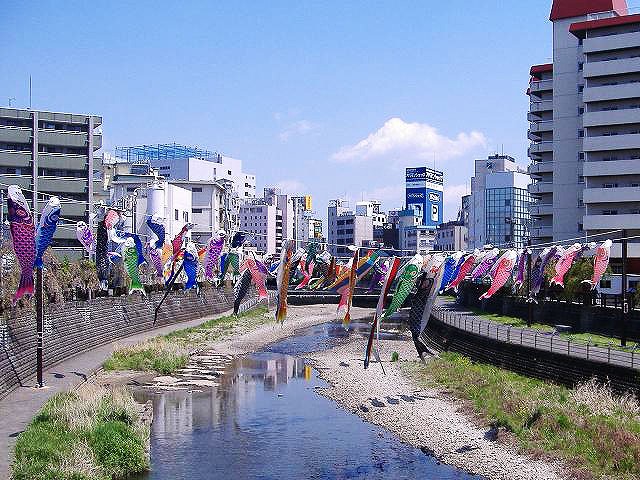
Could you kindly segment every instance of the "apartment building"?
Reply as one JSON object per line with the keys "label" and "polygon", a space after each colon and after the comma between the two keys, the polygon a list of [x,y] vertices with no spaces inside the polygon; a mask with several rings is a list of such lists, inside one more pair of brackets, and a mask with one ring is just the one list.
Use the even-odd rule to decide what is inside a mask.
{"label": "apartment building", "polygon": [[373,219],[371,216],[359,215],[350,210],[346,201],[338,199],[330,201],[328,208],[328,227],[327,234],[328,242],[327,249],[332,255],[345,256],[351,255],[347,247],[350,245],[362,246],[364,242],[373,240]]}
{"label": "apartment building", "polygon": [[[534,243],[578,237],[626,228],[632,235],[640,232],[640,15],[630,15],[625,0],[553,0],[550,19],[553,23],[553,63],[531,67],[529,93],[530,98],[529,137],[532,142],[529,151],[531,162],[529,171],[533,182],[528,189],[538,202],[530,209],[535,224],[532,230]],[[640,256],[640,243],[629,246],[629,256]],[[620,245],[613,244],[612,257],[620,257]]]}
{"label": "apartment building", "polygon": [[408,255],[412,253],[418,253],[425,255],[434,249],[436,238],[436,230],[430,226],[426,226],[422,224],[423,220],[422,212],[418,212],[412,208],[408,208],[399,212],[398,219],[398,245],[403,255]]}
{"label": "apartment building", "polygon": [[[0,107],[0,179],[2,190],[7,188],[3,185],[16,184],[23,188],[25,196],[32,206],[37,203],[35,210],[38,215],[51,194],[61,196],[62,216],[73,221],[87,220],[89,212],[93,212],[94,187],[101,188],[99,180],[94,181],[94,173],[100,169],[100,158],[94,158],[94,152],[102,147],[101,116],[53,112],[14,108]],[[62,248],[66,251],[76,250],[80,252],[82,247],[78,244],[74,230],[61,228],[56,231],[52,244],[53,248]]]}
{"label": "apartment building", "polygon": [[276,254],[281,247],[282,241],[281,233],[277,233],[278,229],[282,230],[282,218],[278,207],[274,204],[269,204],[263,199],[255,199],[240,206],[240,229],[246,232],[250,232],[247,236],[247,244],[251,246],[255,246],[259,254],[269,255]]}

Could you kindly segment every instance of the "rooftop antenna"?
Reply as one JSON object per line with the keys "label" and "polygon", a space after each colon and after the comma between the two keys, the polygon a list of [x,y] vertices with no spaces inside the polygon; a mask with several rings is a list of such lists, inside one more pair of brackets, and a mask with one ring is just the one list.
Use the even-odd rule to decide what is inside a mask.
{"label": "rooftop antenna", "polygon": [[14,97],[9,97],[8,100],[8,106],[11,107],[12,105],[12,101],[14,101],[17,99]]}
{"label": "rooftop antenna", "polygon": [[437,153],[433,152],[433,168],[435,171],[436,167],[436,154]]}
{"label": "rooftop antenna", "polygon": [[32,105],[32,77],[30,74],[29,79],[29,108],[31,111]]}

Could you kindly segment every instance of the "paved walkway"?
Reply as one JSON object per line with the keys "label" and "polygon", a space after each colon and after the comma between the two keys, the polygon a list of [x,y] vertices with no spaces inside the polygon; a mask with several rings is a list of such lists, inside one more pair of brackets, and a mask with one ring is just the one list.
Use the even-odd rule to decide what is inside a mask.
{"label": "paved walkway", "polygon": [[9,453],[13,448],[16,438],[25,428],[47,399],[57,393],[70,390],[76,387],[97,371],[112,352],[115,344],[122,345],[133,344],[145,339],[177,330],[198,325],[209,319],[231,314],[232,310],[213,316],[162,327],[113,342],[77,355],[57,364],[44,372],[44,380],[46,387],[42,389],[35,389],[35,377],[25,380],[25,386],[17,388],[0,401],[0,478],[9,478]]}
{"label": "paved walkway", "polygon": [[558,354],[626,367],[640,370],[640,353],[634,350],[622,351],[613,342],[611,347],[593,345],[564,339],[555,332],[545,332],[524,327],[514,327],[498,323],[471,312],[464,307],[458,306],[454,300],[444,297],[439,297],[431,314],[439,320],[457,328],[504,342],[522,345],[539,350],[548,351]]}

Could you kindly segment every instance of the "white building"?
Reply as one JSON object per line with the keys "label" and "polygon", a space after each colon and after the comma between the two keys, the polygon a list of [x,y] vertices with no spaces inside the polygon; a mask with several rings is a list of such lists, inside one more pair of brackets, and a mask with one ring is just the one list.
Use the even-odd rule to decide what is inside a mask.
{"label": "white building", "polygon": [[372,217],[372,223],[374,228],[378,227],[382,228],[387,221],[387,216],[384,212],[380,212],[381,202],[373,200],[375,201],[361,201],[356,203],[356,215],[359,215]]}
{"label": "white building", "polygon": [[351,255],[347,247],[350,245],[362,246],[366,241],[373,241],[373,218],[370,216],[358,215],[349,209],[346,200],[331,200],[328,207],[328,222],[327,239],[328,243],[327,248],[332,255],[345,256]]}
{"label": "white building", "polygon": [[[554,0],[550,17],[553,24],[553,63],[532,66],[528,93],[530,97],[529,136],[532,142],[529,151],[531,162],[529,171],[534,182],[528,189],[539,201],[531,210],[536,224],[533,230],[534,243],[552,240],[559,241],[584,235],[626,228],[630,236],[640,233],[640,89],[638,85],[640,78],[640,15],[628,15],[626,0],[600,0],[596,1]],[[629,243],[629,256],[640,257],[640,244]],[[612,257],[620,257],[620,244],[613,244]]]}
{"label": "white building", "polygon": [[190,222],[194,224],[191,234],[194,241],[201,244],[206,244],[213,233],[221,229],[229,230],[233,230],[231,223],[227,221],[224,205],[225,188],[218,182],[214,181],[196,180],[192,181],[184,180],[173,180],[168,183],[182,188],[191,192],[192,197],[191,201],[192,205]]}
{"label": "white building", "polygon": [[436,230],[436,237],[434,249],[440,251],[466,251],[468,248],[468,229],[461,220],[457,220],[444,223],[439,225]]}
{"label": "white building", "polygon": [[277,253],[278,249],[277,240],[281,244],[281,240],[276,233],[278,226],[279,210],[276,205],[266,203],[263,199],[258,199],[248,203],[243,204],[240,208],[240,228],[242,231],[251,232],[247,237],[247,244],[257,247],[258,253],[268,255]]}
{"label": "white building", "polygon": [[131,212],[132,216],[125,216],[125,230],[146,235],[150,234],[146,222],[149,215],[158,215],[166,220],[164,221],[167,237],[165,241],[169,241],[177,235],[185,224],[192,221],[192,194],[190,190],[150,175],[125,174],[116,176],[111,184],[111,198],[114,204],[119,207]]}
{"label": "white building", "polygon": [[212,159],[194,158],[169,158],[151,159],[150,165],[158,169],[161,175],[170,180],[210,181],[223,180],[231,181],[241,200],[256,198],[256,188],[255,175],[248,174],[242,171],[242,161],[219,154]]}
{"label": "white building", "polygon": [[483,159],[475,159],[475,173],[471,180],[471,195],[464,206],[462,215],[466,215],[468,210],[468,242],[470,248],[480,248],[489,243],[497,245],[503,245],[512,242],[521,247],[524,243],[530,226],[529,215],[530,196],[527,190],[530,179],[523,169],[517,165],[512,156],[495,154]]}
{"label": "white building", "polygon": [[435,248],[436,232],[432,227],[422,225],[423,217],[421,213],[417,212],[413,209],[407,209],[399,212],[398,217],[398,245],[403,255],[408,255],[412,253],[419,253],[424,256]]}

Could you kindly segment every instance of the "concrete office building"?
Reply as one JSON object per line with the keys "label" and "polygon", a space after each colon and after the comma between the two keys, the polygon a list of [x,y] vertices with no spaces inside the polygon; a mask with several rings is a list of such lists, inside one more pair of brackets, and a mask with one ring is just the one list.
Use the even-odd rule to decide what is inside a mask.
{"label": "concrete office building", "polygon": [[[550,17],[553,24],[553,63],[532,67],[528,93],[530,97],[529,137],[532,141],[529,152],[532,163],[528,169],[534,182],[529,188],[538,201],[531,212],[535,222],[533,230],[534,243],[552,240],[556,241],[625,228],[632,235],[640,233],[640,83],[640,15],[628,15],[626,0],[554,0]],[[631,243],[629,249],[630,256],[640,256],[640,244]],[[620,244],[613,244],[612,257],[620,257]]]}
{"label": "concrete office building", "polygon": [[356,215],[368,216],[372,217],[372,223],[374,228],[381,227],[386,223],[387,219],[387,215],[380,210],[381,205],[380,201],[361,201],[356,203]]}
{"label": "concrete office building", "polygon": [[[102,136],[100,128],[102,121],[101,116],[0,107],[0,180],[2,189],[6,191],[6,185],[15,184],[24,189],[25,196],[33,208],[36,194],[31,191],[38,191],[36,210],[38,215],[51,195],[61,195],[62,216],[73,221],[87,221],[89,212],[93,212],[94,187],[101,188],[100,180],[94,181],[94,173],[100,170],[101,159],[94,157],[94,152],[102,147]],[[78,243],[74,229],[59,228],[56,232],[52,244],[53,248],[63,248],[68,252],[75,250],[80,253],[83,249]]]}
{"label": "concrete office building", "polygon": [[[470,248],[481,248],[495,239],[495,235],[488,233],[498,231],[503,225],[496,226],[495,222],[504,222],[508,216],[507,209],[503,208],[504,214],[500,219],[495,211],[488,217],[486,205],[487,199],[487,188],[517,188],[521,189],[523,184],[525,191],[530,180],[524,170],[516,164],[515,160],[512,156],[495,154],[489,156],[485,159],[475,159],[474,176],[471,180],[471,195],[463,200],[462,215],[468,215],[468,242]],[[519,243],[524,237],[528,226],[521,221],[519,225],[515,226]],[[505,243],[504,239],[495,243],[501,245]],[[518,202],[518,212],[522,206]],[[500,176],[504,173],[509,173],[510,175]],[[489,226],[488,218],[492,219]],[[504,207],[511,207],[505,204]],[[506,203],[506,199],[502,202]]]}
{"label": "concrete office building", "polygon": [[328,227],[327,234],[328,242],[327,249],[332,255],[345,256],[349,256],[352,252],[346,247],[350,245],[362,246],[364,242],[373,240],[373,218],[370,216],[358,215],[348,208],[348,204],[345,200],[331,200],[328,207]]}
{"label": "concrete office building", "polygon": [[423,217],[421,212],[416,212],[413,207],[399,212],[398,221],[398,246],[403,255],[409,255],[413,253],[418,253],[425,255],[434,249],[436,237],[435,236],[436,231],[432,227],[422,225]]}
{"label": "concrete office building", "polygon": [[232,182],[241,201],[256,197],[256,183],[255,175],[244,173],[242,167],[242,161],[215,152],[192,147],[175,144],[159,144],[157,145],[147,145],[116,147],[115,152],[116,157],[129,163],[140,164],[146,163],[159,170],[160,174],[168,180],[215,181],[226,180]]}
{"label": "concrete office building", "polygon": [[247,244],[256,247],[259,254],[269,255],[278,254],[281,247],[282,241],[281,234],[277,234],[277,230],[282,228],[280,212],[276,205],[268,203],[263,199],[255,199],[242,205],[240,209],[240,230],[255,234],[247,236]]}
{"label": "concrete office building", "polygon": [[266,203],[277,207],[279,220],[276,232],[278,239],[276,243],[276,249],[279,254],[283,240],[287,240],[294,239],[294,208],[292,198],[285,194],[282,194],[280,189],[273,187],[266,187],[264,190],[264,199]]}
{"label": "concrete office building", "polygon": [[467,228],[461,220],[457,220],[444,223],[438,226],[436,230],[434,250],[443,251],[466,251],[468,248],[468,232]]}

